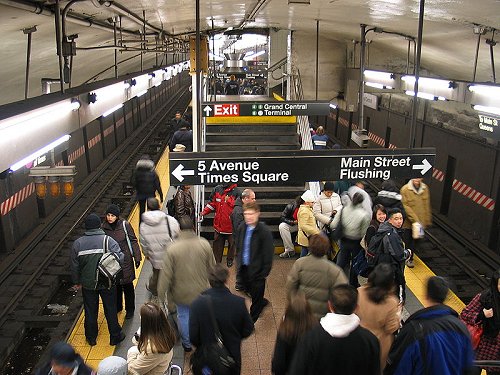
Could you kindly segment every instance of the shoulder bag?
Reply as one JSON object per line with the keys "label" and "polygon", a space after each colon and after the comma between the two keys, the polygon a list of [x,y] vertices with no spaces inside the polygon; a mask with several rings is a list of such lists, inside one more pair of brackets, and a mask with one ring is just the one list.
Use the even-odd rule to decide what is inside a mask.
{"label": "shoulder bag", "polygon": [[194,375],[212,374],[217,375],[230,375],[236,370],[237,364],[224,345],[214,314],[211,296],[204,296],[207,302],[210,316],[214,329],[215,338],[215,342],[204,344],[197,348],[191,357],[191,362],[192,370]]}
{"label": "shoulder bag", "polygon": [[122,221],[123,227],[123,228],[125,235],[127,243],[130,253],[133,259],[133,256],[134,258],[133,250],[128,234],[128,232],[126,228],[126,221],[124,220]]}
{"label": "shoulder bag", "polygon": [[118,255],[112,252],[108,252],[108,246],[109,236],[105,235],[103,241],[103,250],[104,252],[100,259],[98,263],[97,270],[98,275],[96,276],[102,275],[107,282],[107,287],[110,289],[115,282],[119,274],[122,270]]}

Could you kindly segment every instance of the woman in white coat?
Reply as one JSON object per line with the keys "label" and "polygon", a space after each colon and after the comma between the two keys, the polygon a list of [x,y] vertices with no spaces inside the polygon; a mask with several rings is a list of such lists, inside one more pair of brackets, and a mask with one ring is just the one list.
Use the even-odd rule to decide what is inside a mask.
{"label": "woman in white coat", "polygon": [[340,212],[343,206],[342,205],[340,196],[334,192],[334,182],[325,182],[323,190],[313,206],[313,211],[315,219],[322,224],[320,227],[323,231],[328,232],[335,228],[340,218]]}

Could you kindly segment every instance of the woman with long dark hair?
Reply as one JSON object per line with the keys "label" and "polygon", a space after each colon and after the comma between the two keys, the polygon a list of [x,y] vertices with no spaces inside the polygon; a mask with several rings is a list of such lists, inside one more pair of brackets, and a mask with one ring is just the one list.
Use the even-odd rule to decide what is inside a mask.
{"label": "woman with long dark hair", "polygon": [[290,365],[298,342],[301,337],[318,323],[317,319],[314,316],[303,292],[299,291],[292,296],[286,309],[285,314],[278,330],[274,353],[272,361],[272,371],[274,375],[283,375],[287,374]]}
{"label": "woman with long dark hair", "polygon": [[120,218],[120,208],[114,204],[110,204],[106,211],[106,216],[102,226],[102,230],[119,244],[121,250],[124,255],[122,267],[122,277],[117,282],[117,313],[123,310],[123,299],[125,299],[126,319],[133,319],[135,308],[135,294],[133,282],[135,278],[135,269],[139,267],[142,257],[137,238],[133,229],[129,222]]}
{"label": "woman with long dark hair", "polygon": [[[483,329],[483,333],[476,351],[476,360],[498,360],[500,353],[500,338],[499,334],[500,330],[500,270],[496,270],[492,275],[489,288],[476,295],[468,305],[464,309],[461,314],[461,319],[470,325],[482,324]],[[500,374],[500,368],[491,368],[485,367],[486,371],[488,375]],[[478,368],[478,374],[481,372]]]}
{"label": "woman with long dark hair", "polygon": [[400,306],[399,301],[395,294],[395,290],[396,286],[394,278],[394,273],[391,265],[385,263],[377,265],[368,277],[368,283],[358,289],[358,307],[356,313],[359,317],[361,326],[369,330],[378,338],[380,345],[381,370],[385,367],[386,362],[389,351],[394,339],[394,332],[400,327]]}
{"label": "woman with long dark hair", "polygon": [[174,331],[170,325],[165,314],[158,305],[148,302],[143,305],[140,310],[141,323],[140,330],[132,340],[136,346],[131,347],[127,354],[127,361],[129,374],[140,375],[163,375],[169,366],[173,356],[173,350],[176,340],[176,336]]}
{"label": "woman with long dark hair", "polygon": [[371,220],[368,228],[364,237],[364,241],[367,249],[371,239],[377,232],[379,227],[381,223],[385,222],[387,217],[387,212],[384,206],[380,204],[376,204],[373,208],[372,220]]}

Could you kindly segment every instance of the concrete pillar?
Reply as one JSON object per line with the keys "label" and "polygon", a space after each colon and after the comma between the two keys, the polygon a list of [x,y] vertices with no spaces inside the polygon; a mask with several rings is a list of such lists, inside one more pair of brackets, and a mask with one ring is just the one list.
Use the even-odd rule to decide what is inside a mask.
{"label": "concrete pillar", "polygon": [[[320,35],[319,42],[319,70],[318,100],[329,100],[336,96],[339,91],[344,91],[345,66],[346,56],[346,47],[345,43],[324,37]],[[300,32],[296,31],[292,35],[292,67],[300,71],[305,100],[314,100],[316,90],[315,86],[316,68],[314,57],[316,54],[316,37],[315,33]]]}
{"label": "concrete pillar", "polygon": [[[280,60],[288,58],[289,42],[289,38],[290,30],[281,30],[275,31],[271,29],[269,35],[269,63],[268,67],[270,68],[276,65]],[[282,67],[273,71],[268,73],[268,88],[270,89],[283,83],[283,76],[287,71],[287,64],[285,63]],[[283,96],[287,96],[285,92],[283,92]],[[281,95],[281,90],[277,93]]]}

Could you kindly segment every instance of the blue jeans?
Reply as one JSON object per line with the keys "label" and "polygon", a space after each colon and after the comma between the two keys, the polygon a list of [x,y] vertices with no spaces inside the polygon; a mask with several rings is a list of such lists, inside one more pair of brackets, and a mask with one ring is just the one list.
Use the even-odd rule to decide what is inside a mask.
{"label": "blue jeans", "polygon": [[177,316],[181,338],[181,341],[184,348],[191,348],[191,345],[189,337],[189,321],[190,305],[176,305],[177,309]]}
{"label": "blue jeans", "polygon": [[304,257],[304,256],[308,255],[309,252],[308,247],[302,246],[301,247],[301,252],[300,257]]}

